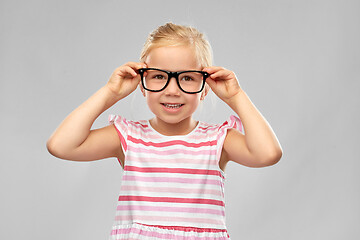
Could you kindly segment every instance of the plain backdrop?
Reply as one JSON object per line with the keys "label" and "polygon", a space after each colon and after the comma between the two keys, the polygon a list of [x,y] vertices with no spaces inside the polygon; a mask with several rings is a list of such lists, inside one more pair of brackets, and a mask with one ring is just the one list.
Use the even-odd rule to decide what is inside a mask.
{"label": "plain backdrop", "polygon": [[[100,240],[108,238],[115,214],[116,203],[121,183],[122,169],[115,158],[82,163],[57,159],[47,152],[46,141],[65,117],[106,83],[115,68],[129,61],[138,61],[141,49],[148,34],[155,28],[168,22],[194,26],[206,34],[213,48],[215,65],[234,70],[242,87],[273,128],[285,152],[280,162],[273,166],[259,169],[245,167],[230,161],[226,169],[226,208],[228,232],[233,240],[324,239],[360,239],[359,131],[360,87],[360,2],[356,0],[268,0],[212,1],[208,0],[156,1],[117,1],[71,0],[54,1],[46,0],[20,1],[0,0],[0,102],[1,106],[0,129],[1,143],[0,160],[0,239]],[[109,114],[119,114],[129,119],[148,119],[152,117],[138,88],[134,93],[105,112],[95,121],[93,128],[106,127]],[[215,123],[222,123],[234,112],[212,93],[194,116],[199,120]]]}

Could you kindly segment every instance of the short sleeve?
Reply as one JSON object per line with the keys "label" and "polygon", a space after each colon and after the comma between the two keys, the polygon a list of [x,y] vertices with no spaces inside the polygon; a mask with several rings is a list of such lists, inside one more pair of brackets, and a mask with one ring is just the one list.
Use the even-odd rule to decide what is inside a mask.
{"label": "short sleeve", "polygon": [[127,144],[128,128],[128,121],[123,117],[116,115],[110,114],[108,120],[109,124],[114,124],[115,128],[116,129],[121,142],[121,145],[124,153],[126,152],[127,148]]}
{"label": "short sleeve", "polygon": [[220,159],[220,157],[225,139],[227,134],[227,130],[231,128],[233,128],[244,134],[244,131],[243,126],[241,120],[237,116],[231,115],[229,119],[219,126],[218,130],[217,143],[217,159]]}

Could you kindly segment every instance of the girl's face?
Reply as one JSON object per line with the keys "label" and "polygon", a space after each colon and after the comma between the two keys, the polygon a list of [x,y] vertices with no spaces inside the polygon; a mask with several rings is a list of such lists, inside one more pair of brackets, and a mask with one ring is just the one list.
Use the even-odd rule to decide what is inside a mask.
{"label": "girl's face", "polygon": [[[160,92],[153,92],[147,91],[140,86],[142,93],[146,97],[149,108],[155,114],[157,122],[161,122],[170,124],[183,123],[191,124],[193,114],[197,108],[201,100],[204,98],[208,91],[208,86],[202,92],[195,94],[190,94],[182,92],[177,85],[175,78],[172,78],[166,88]],[[145,61],[145,62],[149,68],[156,68],[176,72],[174,71],[197,70],[202,70],[196,59],[194,51],[190,47],[184,46],[178,46],[176,47],[161,47],[151,50]]]}

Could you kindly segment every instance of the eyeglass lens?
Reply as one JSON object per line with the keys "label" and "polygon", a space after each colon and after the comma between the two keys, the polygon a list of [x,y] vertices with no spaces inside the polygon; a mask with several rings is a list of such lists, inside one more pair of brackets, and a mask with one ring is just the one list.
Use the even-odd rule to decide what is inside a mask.
{"label": "eyeglass lens", "polygon": [[[203,83],[203,74],[199,72],[185,72],[178,75],[178,78],[180,86],[184,91],[189,92],[197,92],[201,90]],[[157,70],[146,70],[143,76],[143,80],[144,84],[147,89],[156,91],[160,90],[164,88],[168,80],[168,73]]]}

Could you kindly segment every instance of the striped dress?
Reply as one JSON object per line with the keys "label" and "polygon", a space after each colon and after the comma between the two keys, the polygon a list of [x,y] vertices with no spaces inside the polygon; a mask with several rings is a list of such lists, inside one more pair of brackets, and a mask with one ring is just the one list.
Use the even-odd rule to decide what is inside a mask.
{"label": "striped dress", "polygon": [[121,239],[143,240],[176,239],[217,240],[230,239],[225,225],[225,194],[224,190],[225,174],[219,167],[219,161],[227,129],[234,128],[243,132],[243,128],[239,118],[232,116],[222,124],[210,124],[199,121],[195,129],[187,135],[167,136],[161,134],[152,128],[148,120],[136,121],[131,121],[116,115],[109,115],[109,123],[114,124],[120,139],[125,157],[121,187],[116,210],[116,215],[110,236],[110,240]]}

